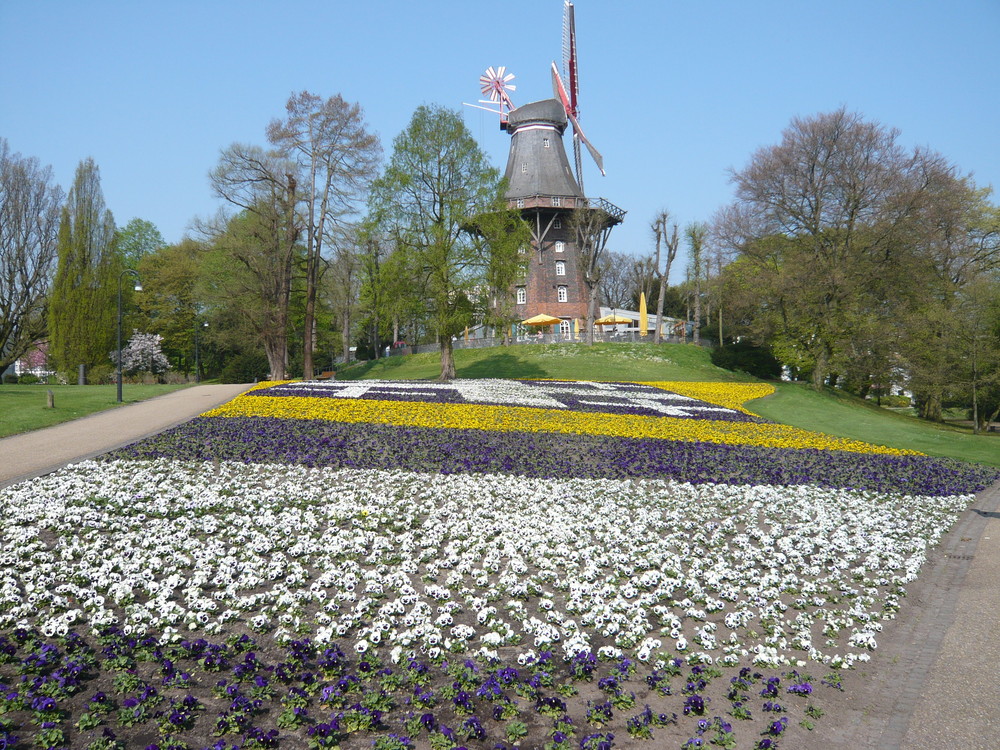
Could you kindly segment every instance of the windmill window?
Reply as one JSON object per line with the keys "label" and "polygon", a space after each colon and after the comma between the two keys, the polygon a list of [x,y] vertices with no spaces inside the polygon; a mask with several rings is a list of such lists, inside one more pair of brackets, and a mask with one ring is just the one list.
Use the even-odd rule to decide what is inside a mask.
{"label": "windmill window", "polygon": [[516,291],[517,304],[526,304],[526,290],[523,288],[518,288]]}
{"label": "windmill window", "polygon": [[555,267],[556,275],[561,276],[566,276],[566,265],[564,261],[556,261]]}
{"label": "windmill window", "polygon": [[558,302],[568,302],[567,286],[559,286],[557,290],[558,296]]}
{"label": "windmill window", "polygon": [[546,148],[550,148],[550,142],[549,138],[543,138],[543,147]]}
{"label": "windmill window", "polygon": [[523,198],[518,198],[516,202],[516,207],[520,209],[525,207],[525,202]]}
{"label": "windmill window", "polygon": [[564,336],[569,336],[571,332],[571,325],[569,320],[562,320],[559,326],[560,334]]}
{"label": "windmill window", "polygon": [[565,243],[562,241],[555,241],[555,253],[563,253],[565,249]]}
{"label": "windmill window", "polygon": [[552,202],[552,206],[557,207],[561,206],[561,197],[555,196],[553,196],[551,200]]}
{"label": "windmill window", "polygon": [[521,170],[522,174],[526,174],[528,170],[528,165],[525,161],[521,166]]}
{"label": "windmill window", "polygon": [[553,223],[553,228],[556,229],[560,229],[562,228],[562,224],[561,219],[557,218],[556,218]]}

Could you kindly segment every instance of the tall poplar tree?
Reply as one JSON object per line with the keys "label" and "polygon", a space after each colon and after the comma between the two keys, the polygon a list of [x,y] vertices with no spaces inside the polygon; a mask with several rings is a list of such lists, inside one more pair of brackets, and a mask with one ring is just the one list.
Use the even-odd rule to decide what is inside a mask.
{"label": "tall poplar tree", "polygon": [[89,157],[80,163],[61,215],[58,239],[58,263],[49,306],[49,355],[55,369],[65,374],[71,381],[78,365],[84,365],[89,369],[109,363],[108,354],[114,349],[119,275],[122,265],[116,249],[114,220],[111,212],[106,208],[100,184],[99,168]]}

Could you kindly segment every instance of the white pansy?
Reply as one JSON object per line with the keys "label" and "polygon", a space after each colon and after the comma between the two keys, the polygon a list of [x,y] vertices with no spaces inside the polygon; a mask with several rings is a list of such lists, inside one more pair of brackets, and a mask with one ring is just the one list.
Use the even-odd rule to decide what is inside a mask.
{"label": "white pansy", "polygon": [[314,469],[290,466],[203,465],[164,461],[86,462],[8,489],[0,500],[0,527],[8,544],[0,561],[0,628],[22,622],[56,634],[64,627],[100,628],[119,621],[136,633],[157,629],[226,633],[228,626],[272,633],[277,625],[285,639],[309,630],[322,642],[344,637],[390,653],[402,646],[437,653],[473,641],[488,650],[511,645],[560,650],[567,657],[606,637],[601,655],[628,653],[652,660],[666,637],[668,646],[729,664],[734,660],[793,665],[806,652],[811,660],[850,665],[865,658],[881,626],[898,609],[901,587],[915,579],[930,549],[970,499],[902,496],[802,487],[733,487],[650,480],[559,480]]}

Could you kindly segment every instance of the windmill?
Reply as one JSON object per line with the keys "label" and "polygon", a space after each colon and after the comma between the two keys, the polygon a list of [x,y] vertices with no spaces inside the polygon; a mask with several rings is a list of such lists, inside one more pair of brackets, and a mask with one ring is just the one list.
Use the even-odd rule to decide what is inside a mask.
{"label": "windmill", "polygon": [[[554,93],[564,107],[567,118],[572,126],[574,159],[577,182],[583,189],[582,169],[581,142],[585,145],[600,171],[604,176],[603,159],[601,155],[586,137],[579,122],[579,82],[577,62],[574,6],[570,0],[565,0],[564,5],[563,31],[563,77],[553,61],[551,69]],[[564,76],[569,85],[568,90],[564,83]]]}
{"label": "windmill", "polygon": [[[481,93],[488,98],[479,100],[479,104],[473,104],[463,103],[467,106],[482,109],[499,115],[501,129],[505,128],[507,121],[507,113],[515,108],[508,92],[516,91],[516,85],[510,82],[515,78],[514,73],[506,73],[506,66],[489,66],[479,79]],[[480,105],[496,105],[494,106],[482,106]]]}

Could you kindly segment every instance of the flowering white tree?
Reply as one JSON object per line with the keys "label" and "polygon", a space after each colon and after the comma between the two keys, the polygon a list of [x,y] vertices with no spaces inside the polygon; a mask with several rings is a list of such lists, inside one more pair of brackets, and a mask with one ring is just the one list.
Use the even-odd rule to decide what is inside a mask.
{"label": "flowering white tree", "polygon": [[[134,329],[133,334],[128,343],[122,350],[122,372],[132,374],[139,372],[163,373],[170,368],[170,363],[161,350],[162,337],[158,334],[141,333]],[[117,365],[117,352],[113,352],[109,355],[113,363]]]}

